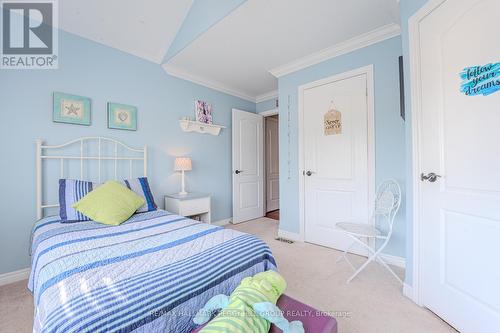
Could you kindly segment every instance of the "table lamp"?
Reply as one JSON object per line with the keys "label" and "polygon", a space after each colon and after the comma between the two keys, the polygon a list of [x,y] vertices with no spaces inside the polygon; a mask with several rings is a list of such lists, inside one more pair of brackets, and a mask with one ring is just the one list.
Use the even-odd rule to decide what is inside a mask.
{"label": "table lamp", "polygon": [[179,191],[179,195],[185,195],[189,194],[185,191],[185,171],[189,171],[192,170],[192,162],[190,158],[188,157],[177,157],[175,160],[174,167],[174,171],[181,171],[182,177],[182,188],[180,193]]}

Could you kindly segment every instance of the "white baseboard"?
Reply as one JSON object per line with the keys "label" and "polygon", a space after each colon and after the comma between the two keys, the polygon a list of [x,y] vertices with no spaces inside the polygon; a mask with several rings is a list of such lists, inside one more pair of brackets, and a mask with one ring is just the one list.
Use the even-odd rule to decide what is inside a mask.
{"label": "white baseboard", "polygon": [[232,217],[228,218],[221,220],[213,222],[212,223],[213,225],[222,226],[230,224],[232,221]]}
{"label": "white baseboard", "polygon": [[[382,258],[387,264],[391,265],[405,269],[405,258],[388,254],[381,253],[380,255]],[[301,242],[305,241],[304,240],[299,233],[295,233],[280,229],[278,231],[278,237],[280,237],[291,240]]]}
{"label": "white baseboard", "polygon": [[0,286],[6,285],[12,283],[23,280],[28,279],[30,272],[30,268],[27,268],[19,270],[2,274],[0,274]]}
{"label": "white baseboard", "polygon": [[412,286],[411,286],[406,283],[404,283],[403,286],[403,295],[410,299],[411,300],[413,300],[413,290]]}
{"label": "white baseboard", "polygon": [[403,286],[403,295],[412,301],[417,305],[421,307],[425,307],[418,295],[416,289],[413,288],[413,286],[406,283],[404,283]]}
{"label": "white baseboard", "polygon": [[404,269],[405,267],[405,258],[388,254],[381,253],[380,256],[387,264],[402,268]]}
{"label": "white baseboard", "polygon": [[278,237],[281,237],[290,240],[300,242],[304,241],[299,233],[290,232],[285,230],[279,229],[278,230]]}

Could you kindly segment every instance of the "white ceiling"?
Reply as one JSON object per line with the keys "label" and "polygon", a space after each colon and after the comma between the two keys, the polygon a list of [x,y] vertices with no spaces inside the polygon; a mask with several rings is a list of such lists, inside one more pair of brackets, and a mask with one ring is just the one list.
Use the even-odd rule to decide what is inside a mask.
{"label": "white ceiling", "polygon": [[[273,96],[272,92],[277,89],[277,79],[269,73],[286,73],[297,67],[311,64],[325,55],[352,48],[352,38],[362,35],[365,43],[378,34],[365,34],[374,30],[394,31],[384,28],[399,23],[398,0],[248,0],[233,12],[202,34],[163,66],[168,73],[253,101]],[[59,28],[69,32],[132,54],[159,64],[176,36],[194,0],[59,0]]]}
{"label": "white ceiling", "polygon": [[249,0],[194,41],[163,66],[169,73],[201,83],[208,83],[212,86],[251,99],[277,89],[277,79],[268,72],[270,70],[342,42],[389,24],[399,24],[399,12],[397,0]]}
{"label": "white ceiling", "polygon": [[86,0],[63,0],[58,2],[59,6],[59,27],[63,30],[115,48],[154,62],[160,63],[178,31],[192,4],[193,0]]}

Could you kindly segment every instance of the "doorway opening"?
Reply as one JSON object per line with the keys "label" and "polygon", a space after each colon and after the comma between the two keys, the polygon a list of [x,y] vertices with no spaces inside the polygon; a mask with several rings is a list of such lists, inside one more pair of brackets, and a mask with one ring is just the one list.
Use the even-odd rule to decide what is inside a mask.
{"label": "doorway opening", "polygon": [[279,220],[279,119],[278,110],[274,109],[264,113],[264,136],[263,140],[264,144],[264,186],[265,216],[272,219]]}

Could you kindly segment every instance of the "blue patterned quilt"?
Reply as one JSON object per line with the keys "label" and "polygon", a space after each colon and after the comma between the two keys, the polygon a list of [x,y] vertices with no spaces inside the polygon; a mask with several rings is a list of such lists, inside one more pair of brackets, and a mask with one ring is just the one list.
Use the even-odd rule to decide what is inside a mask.
{"label": "blue patterned quilt", "polygon": [[57,217],[47,217],[37,222],[32,232],[32,265],[28,288],[33,292],[35,305],[34,332],[189,332],[196,327],[192,321],[194,315],[214,294],[230,294],[243,278],[270,269],[276,269],[275,261],[268,246],[256,237],[233,230],[198,222],[159,210],[135,215],[119,226],[108,226],[90,221],[67,224],[60,223]]}

